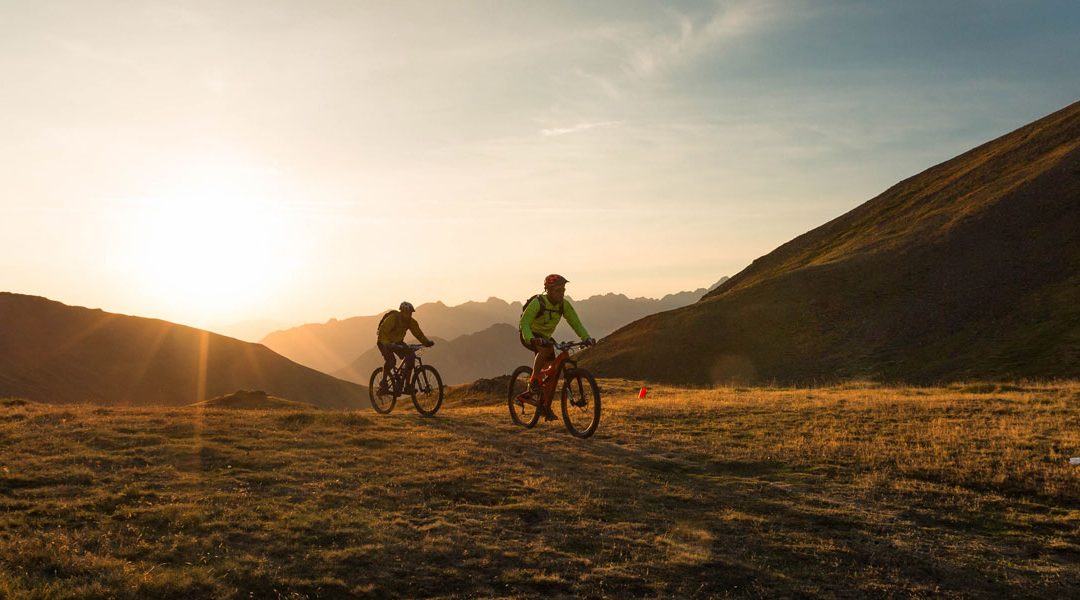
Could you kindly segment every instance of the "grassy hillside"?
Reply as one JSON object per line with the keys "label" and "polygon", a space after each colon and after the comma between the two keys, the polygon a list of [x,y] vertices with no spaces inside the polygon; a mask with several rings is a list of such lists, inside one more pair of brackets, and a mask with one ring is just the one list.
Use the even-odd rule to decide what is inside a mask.
{"label": "grassy hillside", "polygon": [[636,383],[604,380],[607,396],[601,428],[591,440],[576,440],[551,423],[529,432],[511,427],[503,406],[463,407],[481,400],[464,398],[430,419],[404,409],[387,416],[341,412],[63,407],[0,400],[0,597],[115,598],[537,597],[910,596],[1064,598],[1080,587],[1080,468],[1068,466],[1069,455],[1080,455],[1080,383],[959,385],[944,389],[849,387],[804,390],[728,388],[704,391],[654,387],[646,401],[636,400]]}
{"label": "grassy hillside", "polygon": [[261,391],[238,390],[239,391],[192,404],[193,409],[223,409],[264,410],[287,409],[296,410],[318,410],[320,407],[307,403],[294,401],[273,396]]}
{"label": "grassy hillside", "polygon": [[684,383],[743,382],[816,382],[854,378],[926,383],[971,378],[1067,377],[1080,373],[1080,178],[1080,107],[1080,102],[900,183],[852,211],[777,248],[689,307],[645,318],[616,332],[582,360],[602,374]]}
{"label": "grassy hillside", "polygon": [[184,405],[244,389],[260,389],[281,397],[329,408],[349,407],[368,402],[366,388],[334,378],[295,363],[262,346],[159,320],[135,317],[61,304],[44,298],[0,292],[0,396],[21,396],[41,401],[61,403],[84,402],[112,405],[162,404]]}

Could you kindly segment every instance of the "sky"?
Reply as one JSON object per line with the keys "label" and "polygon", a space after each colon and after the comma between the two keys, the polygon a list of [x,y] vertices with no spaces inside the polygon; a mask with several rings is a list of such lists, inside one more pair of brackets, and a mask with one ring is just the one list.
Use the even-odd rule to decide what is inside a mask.
{"label": "sky", "polygon": [[686,1],[319,1],[234,0],[219,2],[0,0],[0,290],[46,296],[61,301],[236,333],[242,324],[289,325],[382,312],[402,301],[520,300],[538,291],[546,273],[564,274],[572,297],[612,292],[651,297],[709,286],[794,237],[840,215],[912,175],[1080,99],[1080,3],[1073,1]]}

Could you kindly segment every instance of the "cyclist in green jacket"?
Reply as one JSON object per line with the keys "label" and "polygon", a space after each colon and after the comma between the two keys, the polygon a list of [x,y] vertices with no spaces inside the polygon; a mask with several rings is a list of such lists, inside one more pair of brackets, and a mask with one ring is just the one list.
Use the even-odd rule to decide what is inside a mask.
{"label": "cyclist in green jacket", "polygon": [[[410,382],[416,354],[404,342],[405,332],[410,332],[426,347],[434,346],[434,342],[428,339],[421,330],[418,323],[411,315],[416,311],[410,302],[402,302],[397,311],[391,311],[384,315],[378,326],[377,335],[377,346],[384,358],[383,377],[378,389],[378,394],[385,394],[389,393],[387,376],[394,367],[395,355],[404,359],[404,382]],[[411,390],[405,390],[406,394]]]}
{"label": "cyclist in green jacket", "polygon": [[[569,300],[565,299],[565,284],[569,282],[562,275],[550,274],[544,280],[545,293],[534,296],[526,304],[521,316],[519,325],[520,341],[525,348],[535,353],[532,375],[529,380],[529,390],[535,398],[541,395],[538,377],[541,370],[555,360],[553,333],[564,315],[571,327],[586,344],[592,344],[596,341],[590,337]],[[552,420],[557,418],[547,405],[541,408],[546,420]]]}

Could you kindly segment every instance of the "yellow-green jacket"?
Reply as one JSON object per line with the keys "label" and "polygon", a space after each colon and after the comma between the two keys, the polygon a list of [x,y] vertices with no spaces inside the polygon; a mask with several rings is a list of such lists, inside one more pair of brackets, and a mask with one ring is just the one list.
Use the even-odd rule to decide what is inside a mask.
{"label": "yellow-green jacket", "polygon": [[590,337],[569,300],[564,298],[562,302],[562,314],[560,314],[559,306],[551,302],[545,293],[531,299],[525,307],[520,319],[519,329],[524,340],[529,343],[536,335],[551,338],[563,315],[574,331],[584,340]]}
{"label": "yellow-green jacket", "polygon": [[417,321],[411,317],[407,319],[398,311],[394,310],[389,312],[383,320],[378,328],[377,337],[379,343],[386,344],[403,342],[407,331],[411,331],[414,336],[422,343],[427,343],[430,341],[421,330]]}

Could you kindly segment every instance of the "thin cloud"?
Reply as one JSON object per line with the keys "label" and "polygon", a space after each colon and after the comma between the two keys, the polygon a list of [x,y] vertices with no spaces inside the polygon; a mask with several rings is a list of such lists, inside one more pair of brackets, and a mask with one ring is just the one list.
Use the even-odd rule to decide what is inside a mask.
{"label": "thin cloud", "polygon": [[625,121],[599,121],[601,122],[581,123],[567,127],[562,127],[548,128],[541,130],[541,134],[548,137],[565,135],[577,133],[593,129],[614,127],[623,125]]}
{"label": "thin cloud", "polygon": [[633,49],[623,69],[626,74],[642,79],[647,79],[661,73],[668,68],[691,60],[707,51],[719,42],[749,34],[782,17],[788,11],[782,10],[785,3],[781,0],[756,0],[721,4],[710,17],[700,24],[681,14],[676,14],[679,28],[677,35],[656,36]]}
{"label": "thin cloud", "polygon": [[590,73],[581,68],[577,68],[573,71],[575,75],[587,81],[603,92],[606,97],[611,100],[620,100],[624,97],[616,84],[610,78]]}

